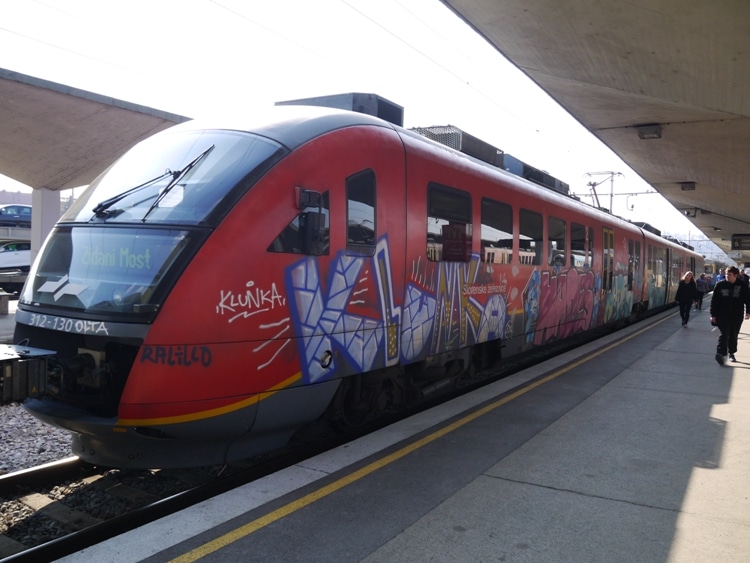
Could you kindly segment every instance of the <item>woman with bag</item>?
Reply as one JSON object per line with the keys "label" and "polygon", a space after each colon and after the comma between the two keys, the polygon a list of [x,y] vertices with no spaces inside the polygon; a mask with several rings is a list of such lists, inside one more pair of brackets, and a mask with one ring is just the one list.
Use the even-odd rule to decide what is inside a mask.
{"label": "woman with bag", "polygon": [[683,328],[687,328],[691,309],[695,301],[697,292],[697,287],[692,272],[688,271],[683,276],[678,286],[675,298],[679,306],[682,323]]}

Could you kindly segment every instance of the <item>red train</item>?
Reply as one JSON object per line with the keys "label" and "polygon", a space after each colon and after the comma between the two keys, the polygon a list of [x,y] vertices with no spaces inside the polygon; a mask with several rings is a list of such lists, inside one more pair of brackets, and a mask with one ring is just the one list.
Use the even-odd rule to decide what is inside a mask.
{"label": "red train", "polygon": [[36,417],[73,432],[73,453],[95,464],[125,467],[169,467],[225,463],[284,445],[298,428],[322,417],[350,426],[447,388],[490,363],[670,304],[679,276],[686,270],[703,271],[702,257],[686,247],[380,119],[346,110],[282,107],[268,123],[181,124],[141,142],[100,175],[53,229],[33,267],[18,303],[15,344],[55,352],[46,358],[45,393],[24,405]]}

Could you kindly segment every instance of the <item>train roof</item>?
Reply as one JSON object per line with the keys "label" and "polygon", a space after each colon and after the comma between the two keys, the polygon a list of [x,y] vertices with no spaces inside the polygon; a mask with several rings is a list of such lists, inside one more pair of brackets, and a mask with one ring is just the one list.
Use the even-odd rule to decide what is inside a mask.
{"label": "train roof", "polygon": [[377,117],[351,111],[323,107],[305,106],[275,106],[264,111],[262,115],[248,116],[239,116],[228,118],[192,120],[167,129],[167,132],[183,130],[208,129],[220,129],[251,132],[275,140],[289,149],[293,150],[320,136],[338,129],[355,126],[378,126],[396,130],[396,126]]}
{"label": "train roof", "polygon": [[219,129],[250,132],[267,137],[293,150],[320,136],[342,128],[357,126],[378,126],[396,131],[404,138],[409,138],[423,142],[425,147],[429,146],[438,147],[450,153],[473,162],[482,169],[504,177],[513,179],[521,187],[533,189],[538,193],[581,210],[585,213],[592,213],[609,222],[617,222],[638,230],[646,237],[687,249],[678,241],[670,240],[639,225],[582,202],[576,198],[560,193],[461,151],[426,137],[418,132],[404,128],[374,116],[353,111],[319,106],[290,105],[270,107],[261,114],[252,116],[233,116],[229,118],[191,120],[171,127],[159,134],[180,130]]}
{"label": "train roof", "polygon": [[586,215],[595,216],[600,220],[607,223],[616,223],[625,228],[640,232],[645,239],[656,241],[667,246],[680,247],[686,251],[695,252],[694,248],[672,237],[661,235],[660,231],[645,223],[636,223],[612,214],[607,210],[592,206],[570,195],[526,178],[483,159],[454,148],[432,138],[424,136],[418,131],[398,129],[405,141],[410,138],[426,149],[431,146],[436,150],[444,152],[473,163],[475,169],[482,170],[492,176],[502,176],[506,181],[522,190],[533,190],[536,196],[554,204],[572,210],[576,210]]}

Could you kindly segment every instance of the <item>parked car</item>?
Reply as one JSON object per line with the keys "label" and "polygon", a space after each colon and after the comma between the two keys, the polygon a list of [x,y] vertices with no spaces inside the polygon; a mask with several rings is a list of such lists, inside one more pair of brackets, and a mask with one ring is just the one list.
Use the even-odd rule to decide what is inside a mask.
{"label": "parked car", "polygon": [[19,270],[22,272],[28,272],[30,268],[30,261],[31,263],[30,252],[31,246],[30,242],[20,241],[13,241],[0,243],[0,271]]}
{"label": "parked car", "polygon": [[0,205],[0,226],[25,227],[31,227],[32,211],[32,206],[21,204],[7,204],[5,205]]}

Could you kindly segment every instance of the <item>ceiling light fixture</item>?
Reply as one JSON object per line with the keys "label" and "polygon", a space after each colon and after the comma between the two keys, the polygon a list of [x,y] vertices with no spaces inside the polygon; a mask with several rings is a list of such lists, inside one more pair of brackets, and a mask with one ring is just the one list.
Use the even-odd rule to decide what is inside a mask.
{"label": "ceiling light fixture", "polygon": [[660,139],[662,136],[662,128],[660,124],[645,124],[636,126],[639,138],[643,140],[650,139]]}

